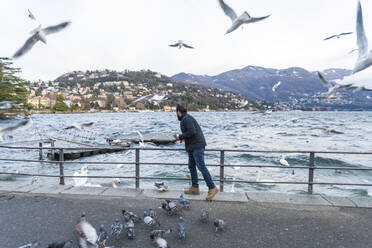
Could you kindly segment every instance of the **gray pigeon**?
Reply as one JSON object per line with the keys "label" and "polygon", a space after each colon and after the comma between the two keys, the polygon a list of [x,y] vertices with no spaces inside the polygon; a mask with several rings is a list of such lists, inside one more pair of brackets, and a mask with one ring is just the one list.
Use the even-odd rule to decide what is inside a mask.
{"label": "gray pigeon", "polygon": [[40,247],[40,243],[38,241],[34,241],[34,242],[23,245],[17,248],[36,248]]}
{"label": "gray pigeon", "polygon": [[179,199],[179,203],[184,207],[188,209],[190,208],[190,203],[185,199],[183,194],[181,194]]}
{"label": "gray pigeon", "polygon": [[179,210],[176,204],[173,202],[169,200],[166,200],[166,201],[162,203],[162,207],[168,214],[169,215],[177,215],[179,214]]}
{"label": "gray pigeon", "polygon": [[157,216],[156,212],[155,210],[150,208],[151,209],[149,209],[145,211],[144,212],[144,217],[149,216],[153,218],[154,219],[158,219],[156,218]]}
{"label": "gray pigeon", "polygon": [[158,237],[154,240],[153,244],[155,247],[160,248],[169,248],[171,247],[167,245],[167,241],[164,239],[160,237]]}
{"label": "gray pigeon", "polygon": [[182,216],[179,217],[178,226],[178,232],[179,238],[185,240],[186,236],[185,229],[185,224],[184,220]]}
{"label": "gray pigeon", "polygon": [[164,238],[164,235],[172,232],[172,229],[162,230],[161,230],[157,229],[159,230],[154,230],[150,232],[150,238],[153,240],[158,237]]}
{"label": "gray pigeon", "polygon": [[148,228],[150,229],[157,225],[160,226],[160,223],[156,221],[157,220],[149,216],[147,216],[143,218],[144,222],[144,223],[147,227]]}
{"label": "gray pigeon", "polygon": [[73,242],[72,240],[67,240],[69,241],[58,242],[54,242],[48,245],[48,248],[72,248]]}
{"label": "gray pigeon", "polygon": [[201,220],[203,223],[207,223],[209,220],[209,214],[207,210],[203,210],[201,214]]}
{"label": "gray pigeon", "polygon": [[126,222],[130,221],[128,220],[133,220],[134,223],[136,223],[140,221],[142,219],[135,214],[135,213],[124,210],[122,210],[122,214]]}
{"label": "gray pigeon", "polygon": [[215,219],[214,224],[215,228],[215,232],[218,232],[216,231],[220,230],[224,231],[224,226],[225,224],[223,220],[221,219]]}
{"label": "gray pigeon", "polygon": [[105,246],[106,241],[108,238],[108,234],[106,230],[105,229],[103,224],[101,224],[100,227],[98,234],[97,245],[98,243],[99,248],[104,248]]}
{"label": "gray pigeon", "polygon": [[168,190],[168,187],[164,182],[158,183],[155,182],[154,186],[159,190],[157,191],[164,192]]}
{"label": "gray pigeon", "polygon": [[125,223],[125,227],[127,234],[128,239],[132,240],[133,239],[135,238],[134,225],[134,224],[133,220],[129,220],[129,221]]}
{"label": "gray pigeon", "polygon": [[123,228],[123,226],[121,222],[116,218],[111,226],[111,231],[110,235],[114,237],[118,240],[120,239],[120,235]]}
{"label": "gray pigeon", "polygon": [[67,27],[70,23],[68,20],[67,22],[63,22],[57,25],[53,26],[51,26],[41,29],[41,25],[35,30],[33,31],[33,35],[28,39],[20,49],[16,51],[16,52],[13,56],[13,58],[17,58],[20,57],[32,49],[33,46],[39,41],[41,41],[46,44],[46,35],[52,34],[58,32]]}
{"label": "gray pigeon", "polygon": [[76,225],[75,226],[75,230],[78,232],[79,236],[79,242],[81,247],[84,248],[88,247],[90,248],[94,248],[98,247],[97,242],[98,236],[96,231],[94,228],[87,220],[85,212],[83,212]]}

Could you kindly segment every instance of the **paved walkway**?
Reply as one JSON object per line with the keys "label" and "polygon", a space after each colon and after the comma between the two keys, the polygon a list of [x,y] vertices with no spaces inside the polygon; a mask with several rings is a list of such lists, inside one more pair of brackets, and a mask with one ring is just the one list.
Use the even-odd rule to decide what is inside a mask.
{"label": "paved walkway", "polygon": [[[253,202],[280,203],[306,205],[331,206],[336,207],[349,207],[372,208],[372,197],[338,197],[319,194],[310,195],[306,194],[288,194],[257,191],[255,192],[240,192],[235,193],[227,192],[218,193],[214,199],[214,201],[241,202]],[[25,193],[33,194],[72,195],[89,195],[104,196],[119,197],[123,196],[134,197],[144,197],[166,199],[178,199],[182,191],[176,191],[160,192],[150,189],[138,190],[127,188],[97,187],[74,187],[71,185],[51,185],[31,184],[8,182],[0,182],[0,192]],[[186,195],[186,198],[192,200],[204,200],[208,192],[202,192],[201,196],[192,196]]]}
{"label": "paved walkway", "polygon": [[[179,241],[175,232],[171,233],[167,239],[171,247],[209,247],[213,248],[242,247],[371,247],[372,241],[372,209],[366,208],[372,205],[368,197],[362,201],[358,198],[359,202],[353,198],[338,198],[331,201],[329,197],[322,196],[292,195],[265,193],[220,193],[214,202],[199,201],[205,197],[206,192],[191,201],[191,209],[182,211],[186,224],[187,236],[186,241]],[[179,192],[173,191],[161,193],[151,190],[139,190],[104,188],[92,188],[64,186],[20,185],[0,183],[0,220],[1,226],[0,243],[2,248],[13,248],[36,239],[42,241],[42,247],[47,247],[48,242],[71,239],[77,241],[72,232],[78,216],[85,210],[88,219],[97,229],[101,223],[108,229],[114,219],[121,216],[121,209],[127,209],[133,211],[140,215],[148,208],[156,208],[163,228],[177,229],[177,217],[168,217],[159,208],[163,198],[178,198]],[[152,247],[148,232],[143,224],[139,223],[135,227],[137,239],[130,242],[123,233],[119,242],[110,239],[107,244],[117,247]],[[202,208],[209,211],[211,220],[215,218],[223,218],[226,222],[226,231],[214,234],[212,221],[208,224],[200,223],[199,218]],[[334,205],[344,205],[347,207],[334,207]]]}

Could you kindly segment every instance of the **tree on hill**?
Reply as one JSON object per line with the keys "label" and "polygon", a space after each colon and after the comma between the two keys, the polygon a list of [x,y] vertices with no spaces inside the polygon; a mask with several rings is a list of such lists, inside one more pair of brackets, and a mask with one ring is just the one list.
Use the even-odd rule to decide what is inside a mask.
{"label": "tree on hill", "polygon": [[15,75],[22,71],[18,68],[14,68],[13,63],[10,58],[0,58],[0,101],[8,101],[21,102],[25,104],[27,103],[28,90],[23,85],[24,80]]}
{"label": "tree on hill", "polygon": [[62,111],[64,112],[68,110],[68,106],[63,102],[65,100],[63,96],[62,95],[58,95],[57,98],[57,102],[54,106],[53,109],[56,111]]}

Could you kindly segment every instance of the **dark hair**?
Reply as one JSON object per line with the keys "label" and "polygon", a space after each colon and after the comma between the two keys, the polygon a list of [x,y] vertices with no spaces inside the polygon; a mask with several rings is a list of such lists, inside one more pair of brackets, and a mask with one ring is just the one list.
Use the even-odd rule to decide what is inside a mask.
{"label": "dark hair", "polygon": [[181,105],[179,104],[177,104],[176,109],[177,112],[186,113],[187,113],[187,109]]}

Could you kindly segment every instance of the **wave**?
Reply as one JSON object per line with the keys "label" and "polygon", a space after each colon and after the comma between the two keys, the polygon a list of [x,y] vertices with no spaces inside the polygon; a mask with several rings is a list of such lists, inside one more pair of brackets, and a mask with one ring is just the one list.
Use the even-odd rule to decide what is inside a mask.
{"label": "wave", "polygon": [[16,181],[16,176],[12,175],[4,175],[0,176],[0,181]]}

